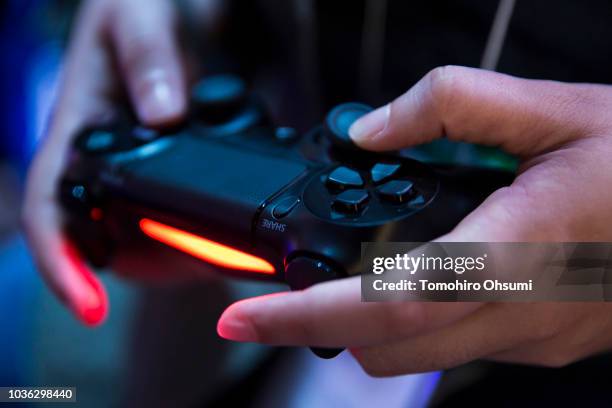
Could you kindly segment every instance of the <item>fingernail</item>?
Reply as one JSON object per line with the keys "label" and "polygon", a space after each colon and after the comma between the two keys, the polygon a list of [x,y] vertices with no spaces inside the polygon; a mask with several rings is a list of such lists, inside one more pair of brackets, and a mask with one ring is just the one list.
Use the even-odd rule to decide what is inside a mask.
{"label": "fingernail", "polygon": [[251,324],[245,319],[234,313],[226,311],[221,317],[217,325],[217,331],[220,337],[229,340],[244,342],[253,342],[257,341],[257,335]]}
{"label": "fingernail", "polygon": [[373,138],[380,133],[386,128],[390,111],[390,105],[387,104],[362,117],[354,123],[349,129],[349,135],[357,143],[365,141]]}
{"label": "fingernail", "polygon": [[159,70],[155,70],[144,76],[142,90],[137,99],[141,102],[138,104],[139,116],[143,122],[154,124],[175,118],[182,113],[183,106],[183,102],[180,97],[179,90],[173,88],[168,80],[167,75]]}

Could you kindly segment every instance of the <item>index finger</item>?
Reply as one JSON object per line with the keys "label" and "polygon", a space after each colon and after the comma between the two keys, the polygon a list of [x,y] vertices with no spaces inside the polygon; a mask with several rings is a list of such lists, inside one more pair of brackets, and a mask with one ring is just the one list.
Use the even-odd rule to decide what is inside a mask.
{"label": "index finger", "polygon": [[53,116],[47,139],[43,143],[29,169],[22,217],[26,235],[41,274],[56,294],[84,324],[95,325],[101,323],[107,315],[108,307],[107,295],[101,283],[78,255],[75,249],[65,236],[62,227],[61,211],[57,203],[56,190],[66,157],[68,145],[73,134],[84,122],[106,116],[113,111],[107,95],[114,84],[110,69],[109,55],[99,40],[93,18],[97,10],[91,6],[85,8],[79,21],[78,35],[72,44],[63,74],[64,80],[60,93],[57,110]]}
{"label": "index finger", "polygon": [[357,347],[398,340],[418,334],[426,333],[460,319],[479,308],[482,304],[469,302],[447,303],[421,302],[412,301],[369,303],[361,302],[361,287],[360,276],[319,284],[302,291],[276,294],[247,299],[235,303],[225,310],[218,323],[218,332],[220,336],[230,340],[254,342],[279,345],[296,345],[328,347]]}

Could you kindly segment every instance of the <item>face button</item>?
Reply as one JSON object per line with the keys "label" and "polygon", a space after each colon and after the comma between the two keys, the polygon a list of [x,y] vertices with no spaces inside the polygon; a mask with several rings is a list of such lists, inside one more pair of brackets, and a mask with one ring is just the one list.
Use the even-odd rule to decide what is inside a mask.
{"label": "face button", "polygon": [[86,153],[95,154],[100,154],[112,151],[116,147],[117,143],[117,138],[115,134],[109,131],[103,130],[95,130],[90,133],[85,135],[82,140],[81,147]]}
{"label": "face button", "polygon": [[398,171],[401,166],[400,164],[377,163],[372,167],[371,172],[372,181],[375,183],[379,183],[392,176]]}
{"label": "face button", "polygon": [[337,211],[346,214],[357,214],[362,211],[369,200],[369,196],[367,191],[363,190],[346,190],[337,196],[332,203],[332,207]]}
{"label": "face button", "polygon": [[272,215],[277,219],[283,218],[291,212],[301,200],[295,196],[289,196],[291,197],[286,197],[280,200],[275,206],[272,211]]}
{"label": "face button", "polygon": [[425,205],[425,199],[423,195],[420,195],[410,201],[410,205],[414,207],[418,207],[423,205],[424,203]]}
{"label": "face button", "polygon": [[326,183],[329,187],[339,189],[343,189],[359,187],[363,186],[364,183],[363,180],[358,172],[347,167],[341,166],[332,171],[327,178]]}
{"label": "face button", "polygon": [[379,188],[378,191],[382,199],[395,203],[403,203],[407,201],[412,197],[413,193],[413,182],[406,180],[393,180],[386,183]]}
{"label": "face button", "polygon": [[346,103],[337,106],[328,113],[325,122],[325,133],[332,143],[340,147],[347,147],[353,149],[359,149],[350,139],[348,131],[352,124],[358,119],[373,110],[371,107],[363,104],[355,103]]}

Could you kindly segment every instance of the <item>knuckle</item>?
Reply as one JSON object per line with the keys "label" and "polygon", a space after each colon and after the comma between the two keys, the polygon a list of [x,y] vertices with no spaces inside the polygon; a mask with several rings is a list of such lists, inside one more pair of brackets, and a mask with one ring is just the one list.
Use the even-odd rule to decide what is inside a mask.
{"label": "knuckle", "polygon": [[445,112],[448,112],[448,109],[461,91],[461,82],[459,79],[464,68],[456,66],[449,65],[435,68],[428,73],[425,81],[429,95],[434,106],[438,110],[442,118]]}
{"label": "knuckle", "polygon": [[606,113],[610,108],[611,102],[607,96],[608,92],[602,92],[600,86],[588,84],[561,84],[563,90],[559,96],[553,95],[554,101],[550,104],[557,107],[552,109],[550,115],[554,117],[563,118],[565,122],[574,125],[567,129],[569,140],[582,137],[593,132],[603,132],[609,129],[610,122]]}

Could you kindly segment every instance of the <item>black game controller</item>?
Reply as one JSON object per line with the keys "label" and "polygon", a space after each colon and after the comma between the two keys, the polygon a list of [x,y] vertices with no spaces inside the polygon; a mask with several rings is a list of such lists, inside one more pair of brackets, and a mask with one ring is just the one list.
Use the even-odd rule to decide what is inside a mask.
{"label": "black game controller", "polygon": [[[429,241],[449,231],[494,190],[511,182],[513,175],[505,172],[461,167],[430,167],[396,152],[381,154],[364,151],[352,144],[348,136],[349,125],[372,109],[362,104],[348,103],[337,106],[328,114],[323,124],[302,135],[290,128],[271,125],[261,104],[239,78],[226,75],[207,78],[193,88],[190,119],[179,128],[163,131],[143,128],[129,121],[83,130],[75,141],[61,185],[61,202],[66,210],[68,231],[90,262],[97,266],[107,265],[153,275],[173,274],[180,266],[201,274],[211,263],[229,275],[286,282],[294,291],[322,282],[360,273],[360,243],[371,241]],[[317,354],[328,357],[336,354],[338,350],[316,349]]]}

